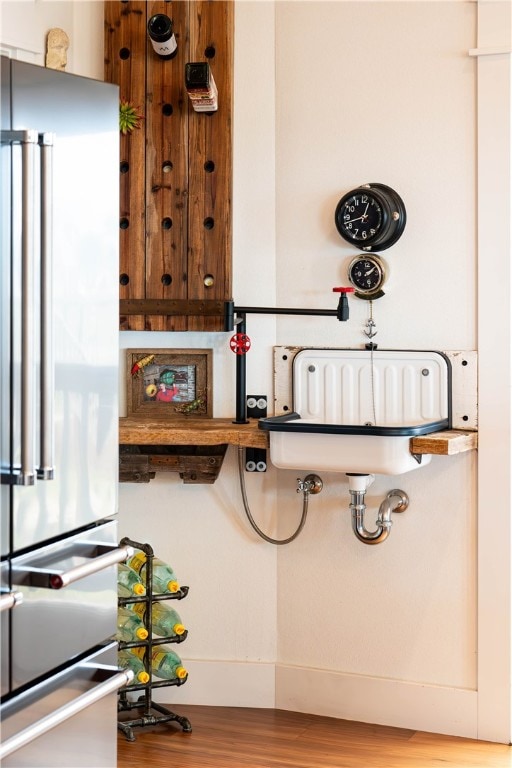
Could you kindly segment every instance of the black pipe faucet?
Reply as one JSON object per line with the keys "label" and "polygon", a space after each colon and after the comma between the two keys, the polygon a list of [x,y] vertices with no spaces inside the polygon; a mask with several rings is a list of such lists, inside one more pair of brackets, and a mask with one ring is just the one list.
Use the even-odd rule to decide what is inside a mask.
{"label": "black pipe faucet", "polygon": [[348,302],[347,293],[352,293],[355,289],[352,287],[334,287],[332,292],[336,292],[340,293],[340,295],[337,310],[337,319],[340,321],[345,321],[349,319],[349,306]]}

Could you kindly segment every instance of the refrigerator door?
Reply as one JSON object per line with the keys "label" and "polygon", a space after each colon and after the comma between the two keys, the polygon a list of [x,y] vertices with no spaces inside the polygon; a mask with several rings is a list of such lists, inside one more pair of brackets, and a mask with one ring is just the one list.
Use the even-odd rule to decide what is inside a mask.
{"label": "refrigerator door", "polygon": [[[10,171],[11,147],[0,143],[0,150],[0,356],[0,473],[2,477],[9,475],[11,469],[10,438],[10,348],[11,262],[10,258],[11,240],[11,198]],[[10,488],[8,484],[0,484],[0,557],[8,554],[10,547]],[[10,67],[5,66],[5,59],[1,58],[0,71],[0,128],[2,132],[10,128]]]}
{"label": "refrigerator door", "polygon": [[[11,146],[13,215],[12,220],[13,344],[11,373],[12,441],[11,464],[14,475],[33,448],[36,478],[33,486],[23,483],[12,487],[12,552],[24,549],[117,513],[118,415],[118,155],[118,87],[15,61],[11,63],[11,130],[36,132],[39,138],[32,175],[36,192],[33,217],[25,216],[20,178],[25,174],[20,143]],[[29,371],[31,355],[26,356],[27,328],[32,320],[24,318],[23,289],[27,289],[33,317],[34,392],[28,392],[24,372]],[[23,247],[26,236],[33,239],[33,259],[25,269],[34,273],[23,276]],[[34,397],[24,418],[24,395]],[[46,386],[54,377],[51,396],[45,395]],[[26,436],[27,422],[33,433]]]}
{"label": "refrigerator door", "polygon": [[124,561],[130,555],[131,547],[117,547],[117,522],[111,521],[79,534],[70,536],[12,559],[12,588],[22,593],[23,603],[11,613],[11,659],[12,691],[40,677],[114,635],[116,630],[117,602],[117,563]]}
{"label": "refrigerator door", "polygon": [[21,594],[12,592],[10,587],[9,564],[7,560],[0,563],[0,673],[1,695],[8,693],[10,689],[10,674],[9,670],[10,648],[10,613],[17,605],[21,600]]}
{"label": "refrigerator door", "polygon": [[3,768],[26,768],[31,765],[44,768],[115,768],[117,762],[116,753],[117,689],[127,684],[131,673],[116,669],[117,642],[29,688],[2,706],[2,743],[0,747],[0,757]]}

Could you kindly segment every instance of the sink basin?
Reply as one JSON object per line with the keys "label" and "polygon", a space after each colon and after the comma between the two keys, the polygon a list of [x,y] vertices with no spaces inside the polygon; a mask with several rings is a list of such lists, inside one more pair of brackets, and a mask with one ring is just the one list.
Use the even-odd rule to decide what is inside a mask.
{"label": "sink basin", "polygon": [[270,461],[280,468],[334,471],[353,473],[399,475],[430,463],[430,455],[414,456],[409,450],[411,437],[451,428],[451,364],[442,352],[411,350],[311,349],[304,349],[296,354],[293,363],[293,412],[259,420],[259,428],[269,432]]}

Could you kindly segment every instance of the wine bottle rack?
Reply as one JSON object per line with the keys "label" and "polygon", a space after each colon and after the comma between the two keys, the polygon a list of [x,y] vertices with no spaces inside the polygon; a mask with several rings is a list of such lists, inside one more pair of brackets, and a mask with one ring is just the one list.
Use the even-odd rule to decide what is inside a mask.
{"label": "wine bottle rack", "polygon": [[[190,587],[182,585],[176,593],[153,594],[153,565],[154,551],[150,544],[135,541],[125,536],[120,542],[121,546],[128,545],[144,552],[146,556],[146,591],[145,595],[117,599],[120,607],[136,603],[145,603],[144,625],[148,632],[147,640],[119,641],[119,650],[140,647],[145,647],[144,664],[150,680],[146,683],[137,682],[119,690],[118,713],[137,710],[138,717],[131,719],[118,719],[118,727],[129,741],[135,741],[133,728],[160,724],[170,722],[177,722],[185,732],[192,732],[192,727],[188,719],[173,712],[153,700],[153,690],[161,687],[178,686],[184,684],[188,678],[167,680],[153,680],[150,661],[153,647],[162,644],[181,643],[187,638],[188,630],[179,636],[165,637],[152,637],[152,604],[159,601],[170,600],[181,600],[187,596]],[[128,694],[142,690],[141,695],[135,700],[130,700]]]}
{"label": "wine bottle rack", "polygon": [[[232,298],[232,132],[234,3],[229,0],[182,0],[173,3],[157,0],[105,0],[105,80],[119,85],[121,101],[130,103],[142,116],[138,126],[120,137],[120,330],[224,331],[223,303]],[[218,109],[212,113],[198,113],[193,108],[185,88],[185,67],[188,62],[207,62],[218,87]],[[176,56],[170,61],[156,55],[147,33],[147,22],[155,14],[170,15],[178,46]]]}

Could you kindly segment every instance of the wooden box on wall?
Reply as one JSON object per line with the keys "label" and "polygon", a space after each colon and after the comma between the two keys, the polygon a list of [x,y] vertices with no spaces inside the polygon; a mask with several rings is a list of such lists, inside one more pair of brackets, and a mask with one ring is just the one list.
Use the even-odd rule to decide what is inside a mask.
{"label": "wooden box on wall", "polygon": [[[140,126],[121,136],[120,178],[120,309],[122,330],[224,330],[224,303],[232,298],[232,203],[232,124],[233,2],[218,0],[162,0],[145,2],[138,0],[106,0],[105,5],[105,80],[120,85],[120,100],[132,104],[141,114]],[[209,62],[218,90],[218,110],[210,114],[194,111],[185,87],[185,66],[187,62]],[[147,32],[147,22],[153,15],[161,13],[171,17],[178,48],[176,56],[168,61],[153,51]]]}

